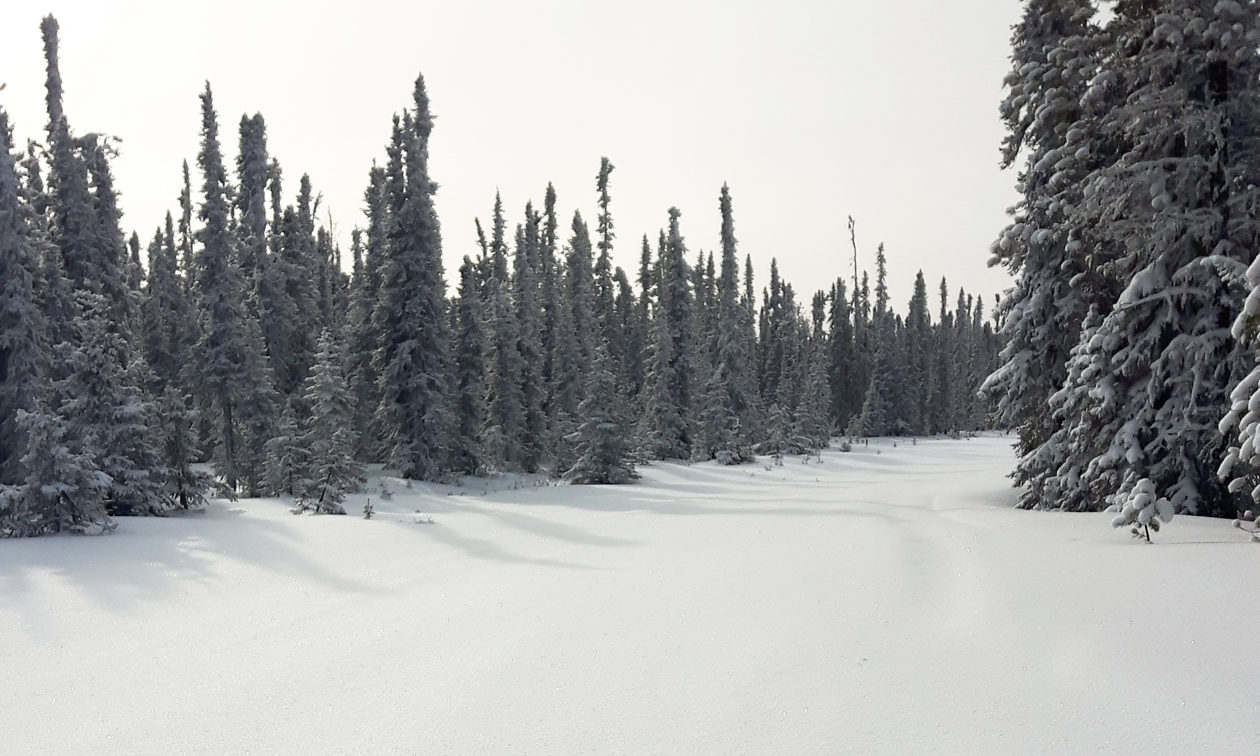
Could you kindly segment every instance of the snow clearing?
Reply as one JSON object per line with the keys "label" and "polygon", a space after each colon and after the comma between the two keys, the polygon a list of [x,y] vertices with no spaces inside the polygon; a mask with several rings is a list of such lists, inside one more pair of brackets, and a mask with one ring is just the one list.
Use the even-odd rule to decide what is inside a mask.
{"label": "snow clearing", "polygon": [[1027,512],[1013,509],[1010,437],[874,441],[849,451],[738,466],[652,463],[636,484],[610,487],[557,485],[540,478],[469,479],[464,487],[423,484],[372,474],[367,492],[346,499],[347,516],[293,515],[284,499],[214,501],[204,513],[165,518],[123,518],[110,536],[0,540],[0,620],[6,652],[0,662],[0,750],[12,754],[681,754],[1254,754],[1260,751],[1260,661],[1245,632],[1260,625],[1260,606],[1247,578],[1260,570],[1260,549],[1226,521],[1176,517],[1147,544],[1109,526],[1112,515]]}

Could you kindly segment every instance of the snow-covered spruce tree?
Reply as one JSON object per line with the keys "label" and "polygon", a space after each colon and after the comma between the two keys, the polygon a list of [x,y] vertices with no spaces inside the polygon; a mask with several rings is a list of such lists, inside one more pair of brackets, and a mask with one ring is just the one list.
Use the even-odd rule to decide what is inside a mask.
{"label": "snow-covered spruce tree", "polygon": [[345,293],[347,286],[345,275],[341,270],[340,249],[333,241],[332,236],[322,224],[317,230],[315,247],[316,263],[316,287],[318,299],[319,325],[321,329],[344,324],[346,313],[346,301]]}
{"label": "snow-covered spruce tree", "polygon": [[[1092,306],[1083,323],[1080,341],[1072,351],[1067,364],[1067,376],[1061,389],[1051,396],[1050,405],[1056,421],[1056,430],[1044,446],[1045,464],[1053,473],[1044,480],[1042,498],[1029,504],[1032,508],[1083,511],[1100,509],[1103,493],[1093,489],[1094,482],[1087,474],[1089,462],[1105,453],[1109,441],[1123,425],[1123,410],[1109,380],[1107,358],[1101,349],[1100,325],[1103,320],[1099,306]],[[1096,388],[1099,392],[1097,401],[1090,397]]]}
{"label": "snow-covered spruce tree", "polygon": [[929,413],[929,433],[947,433],[957,429],[953,411],[954,367],[954,330],[952,316],[948,309],[948,286],[944,276],[941,281],[939,292],[940,307],[939,320],[934,329],[933,334],[932,388]]}
{"label": "snow-covered spruce tree", "polygon": [[713,253],[709,252],[704,255],[705,259],[703,270],[703,276],[699,278],[700,290],[704,300],[702,323],[697,323],[697,342],[704,345],[707,352],[706,356],[712,362],[716,337],[715,333],[717,314],[717,275]]}
{"label": "snow-covered spruce tree", "polygon": [[1022,198],[1014,210],[1014,218],[992,247],[990,265],[1003,265],[1017,277],[1000,309],[1006,343],[1000,367],[985,382],[981,390],[995,405],[997,424],[1017,430],[1019,461],[1012,475],[1017,486],[1024,486],[1020,505],[1030,507],[1041,504],[1053,454],[1046,444],[1057,428],[1048,398],[1064,383],[1068,356],[1081,331],[1081,322],[1091,303],[1109,306],[1115,291],[1100,285],[1084,258],[1089,231],[1072,211],[1082,203],[1085,175],[1111,158],[1113,152],[1095,130],[1094,111],[1082,106],[1082,99],[1096,68],[1104,33],[1094,22],[1094,4],[1085,0],[1030,0],[1013,36],[1012,70],[1005,82],[1009,93],[1001,108],[1009,132],[1003,144],[1003,166],[1010,167],[1023,153],[1025,163],[1018,180]]}
{"label": "snow-covered spruce tree", "polygon": [[[251,117],[243,115],[239,127],[239,149],[236,162],[238,190],[235,196],[240,240],[240,263],[248,291],[256,291],[258,279],[266,268],[268,251],[266,205],[269,171],[265,122],[260,113]],[[254,301],[250,305],[257,307],[258,302]]]}
{"label": "snow-covered spruce tree", "polygon": [[310,468],[305,446],[302,442],[303,432],[293,406],[289,405],[283,410],[274,435],[267,442],[266,482],[268,495],[299,497],[301,493],[311,487]]}
{"label": "snow-covered spruce tree", "polygon": [[192,468],[196,455],[197,441],[195,429],[196,411],[189,408],[187,399],[175,385],[167,385],[160,398],[157,409],[157,424],[161,431],[164,446],[161,461],[165,466],[165,474],[162,480],[162,491],[167,509],[195,510],[204,508],[206,504],[205,493],[212,483],[209,476]]}
{"label": "snow-covered spruce tree", "polygon": [[523,413],[520,442],[520,454],[522,469],[526,472],[537,472],[548,455],[547,424],[544,412],[545,387],[542,379],[543,357],[541,339],[542,313],[539,300],[538,272],[540,264],[539,237],[540,217],[534,212],[532,203],[527,203],[525,210],[525,224],[517,228],[517,239],[514,263],[514,316],[517,327],[517,346],[520,370],[520,393]]}
{"label": "snow-covered spruce tree", "polygon": [[565,275],[576,349],[572,370],[577,383],[576,394],[580,397],[584,391],[582,376],[589,375],[596,340],[597,324],[595,319],[594,278],[591,241],[589,230],[579,211],[575,211],[571,227],[572,233],[567,250]]}
{"label": "snow-covered spruce tree", "polygon": [[745,428],[749,425],[750,407],[749,397],[745,392],[750,386],[744,372],[751,366],[751,356],[745,352],[744,321],[745,310],[739,299],[738,268],[731,201],[728,187],[724,183],[719,199],[722,250],[721,273],[716,286],[717,309],[715,331],[714,365],[704,388],[705,404],[703,420],[705,447],[698,456],[704,459],[716,459],[723,464],[740,464],[754,458]]}
{"label": "snow-covered spruce tree", "polygon": [[864,271],[861,278],[861,284],[854,292],[853,312],[854,334],[854,387],[856,394],[855,413],[847,430],[850,435],[861,435],[861,411],[874,369],[875,356],[878,348],[877,339],[877,324],[872,321],[868,274]]}
{"label": "snow-covered spruce tree", "polygon": [[204,176],[203,199],[198,216],[204,225],[195,235],[201,246],[195,260],[196,286],[201,312],[200,338],[193,350],[193,360],[186,365],[187,384],[195,386],[212,401],[215,416],[214,463],[229,495],[235,495],[241,481],[254,496],[263,478],[263,453],[275,410],[273,380],[264,355],[257,323],[252,321],[245,306],[245,292],[236,252],[236,238],[230,228],[229,190],[218,139],[218,126],[209,83],[202,94],[202,145],[197,159]]}
{"label": "snow-covered spruce tree", "polygon": [[[1218,477],[1227,482],[1230,493],[1247,492],[1253,501],[1260,501],[1260,461],[1256,448],[1260,441],[1257,437],[1260,426],[1260,329],[1260,257],[1252,260],[1245,274],[1245,282],[1248,293],[1244,306],[1232,325],[1232,336],[1252,353],[1249,373],[1231,392],[1232,407],[1219,424],[1219,431],[1228,437],[1236,432],[1236,439],[1230,446],[1218,470]],[[1256,525],[1251,530],[1253,540],[1259,540],[1260,519],[1256,519]],[[1254,205],[1248,218],[1254,220]],[[1240,505],[1239,509],[1250,509]]]}
{"label": "snow-covered spruce tree", "polygon": [[949,356],[953,381],[953,385],[950,394],[953,399],[950,412],[954,422],[954,431],[967,431],[971,400],[971,387],[970,377],[972,370],[968,362],[971,340],[971,321],[972,299],[960,286],[952,320],[953,329],[950,338],[953,349]]}
{"label": "snow-covered spruce tree", "polygon": [[[541,313],[540,336],[540,347],[542,354],[541,374],[543,397],[542,407],[546,421],[546,443],[554,475],[562,472],[558,463],[558,451],[562,439],[558,436],[559,403],[557,379],[560,368],[561,321],[568,323],[568,307],[565,303],[562,270],[557,257],[557,239],[558,221],[555,208],[556,198],[554,187],[549,183],[545,193],[544,206],[539,233],[539,305]],[[567,455],[565,462],[571,464],[573,456]]]}
{"label": "snow-covered spruce tree", "polygon": [[389,241],[383,262],[377,309],[373,317],[380,338],[375,365],[380,376],[381,400],[377,415],[390,464],[408,478],[438,480],[448,475],[454,422],[452,387],[454,378],[449,349],[450,342],[446,312],[440,229],[432,199],[437,187],[428,176],[428,141],[433,125],[422,76],[417,78],[414,95],[415,114],[406,113],[401,128],[395,128],[395,142],[406,156],[397,168],[392,154],[389,181],[391,208]]}
{"label": "snow-covered spruce tree", "polygon": [[[149,484],[161,474],[153,465],[156,450],[149,448],[145,426],[149,419],[141,388],[150,373],[133,347],[132,325],[138,293],[133,292],[127,276],[129,257],[119,223],[120,215],[108,160],[113,151],[106,139],[93,135],[74,139],[62,108],[62,88],[58,58],[57,22],[49,15],[42,23],[47,71],[47,101],[49,120],[50,235],[70,284],[64,294],[54,291],[54,283],[45,297],[49,313],[57,311],[57,323],[49,330],[55,340],[69,339],[58,353],[63,360],[93,349],[114,359],[114,366],[101,367],[102,395],[88,399],[60,394],[49,400],[51,410],[65,416],[70,438],[80,429],[118,421],[120,438],[126,448],[88,448],[85,453],[95,466],[112,476],[108,505],[117,512],[153,513],[161,508]],[[89,313],[76,313],[93,321],[86,330],[76,319],[74,296],[85,293],[101,296]],[[82,344],[87,330],[96,333],[98,324],[110,338],[110,344]],[[83,370],[68,366],[55,375],[85,378]],[[73,413],[83,409],[91,414],[80,417]],[[84,400],[78,404],[66,404],[70,398]]]}
{"label": "snow-covered spruce tree", "polygon": [[575,463],[564,475],[564,479],[577,484],[621,484],[637,478],[633,462],[628,459],[627,452],[628,433],[623,420],[616,410],[617,386],[608,352],[602,344],[597,347],[585,397],[579,407],[581,423],[572,440],[575,445],[577,458]]}
{"label": "snow-covered spruce tree", "polygon": [[256,318],[248,317],[246,321],[246,365],[248,378],[246,384],[254,387],[245,396],[239,407],[244,435],[240,471],[240,477],[247,495],[251,497],[263,496],[266,485],[266,443],[275,432],[283,401],[282,397],[274,388],[274,375],[269,366],[259,323]]}
{"label": "snow-covered spruce tree", "polygon": [[785,411],[776,404],[772,404],[768,412],[767,421],[766,439],[761,445],[761,451],[774,459],[777,464],[782,464],[783,456],[788,447],[791,430],[789,417]]}
{"label": "snow-covered spruce tree", "polygon": [[795,291],[791,284],[785,282],[782,287],[782,297],[783,317],[778,326],[778,337],[782,343],[780,376],[777,394],[781,408],[787,413],[788,417],[792,417],[800,401],[805,379],[805,358],[804,349],[808,331],[795,296]]}
{"label": "snow-covered spruce tree", "polygon": [[279,288],[272,302],[289,316],[279,317],[274,325],[278,330],[273,335],[277,348],[274,358],[278,390],[286,399],[300,401],[301,387],[314,360],[318,336],[323,326],[323,300],[318,286],[321,263],[318,254],[313,217],[315,201],[309,176],[304,174],[299,181],[296,206],[285,206],[279,225],[272,230],[273,237],[278,237],[278,246],[269,266],[274,272],[274,285]]}
{"label": "snow-covered spruce tree", "polygon": [[683,240],[679,228],[678,219],[681,213],[677,208],[670,208],[669,232],[660,264],[660,310],[655,323],[654,395],[652,403],[653,428],[650,445],[657,459],[686,459],[690,457],[692,434],[689,422],[692,376],[688,351],[691,341],[693,305]]}
{"label": "snow-covered spruce tree", "polygon": [[40,276],[37,251],[32,241],[31,208],[22,201],[7,112],[0,108],[0,488],[21,486],[27,475],[20,462],[28,444],[18,425],[18,411],[35,412],[40,399],[44,396],[50,358],[45,317],[39,306],[36,289]]}
{"label": "snow-covered spruce tree", "polygon": [[577,427],[579,406],[585,391],[585,380],[589,375],[592,314],[591,309],[592,274],[591,269],[591,245],[589,231],[579,213],[575,212],[571,236],[567,245],[563,275],[557,274],[557,292],[550,394],[551,421],[555,469],[558,473],[568,469],[576,459],[574,448],[569,438]]}
{"label": "snow-covered spruce tree", "polygon": [[[0,537],[36,536],[56,532],[102,533],[114,528],[105,511],[104,498],[113,481],[99,470],[95,459],[81,450],[81,445],[71,438],[64,418],[48,407],[47,381],[51,376],[44,315],[38,304],[36,291],[40,277],[32,222],[35,209],[21,201],[7,114],[0,109]],[[48,254],[60,287],[59,268],[54,251],[45,250]],[[55,290],[44,295],[60,306],[63,299]]]}
{"label": "snow-covered spruce tree", "polygon": [[172,217],[168,212],[164,231],[158,230],[148,248],[149,272],[141,307],[142,338],[143,354],[156,380],[154,391],[158,396],[169,386],[178,386],[181,368],[187,363],[190,340],[188,325],[193,316],[187,300],[184,284],[179,272]]}
{"label": "snow-covered spruce tree", "polygon": [[842,278],[837,278],[830,291],[828,316],[829,330],[828,346],[829,352],[828,378],[831,389],[831,404],[830,413],[835,427],[841,430],[847,429],[851,419],[860,412],[862,398],[857,391],[854,360],[853,325],[845,284]]}
{"label": "snow-covered spruce tree", "polygon": [[140,242],[138,233],[133,231],[128,238],[126,247],[128,255],[125,267],[129,298],[132,304],[131,311],[132,319],[129,325],[130,330],[134,334],[140,325],[136,318],[138,314],[138,303],[140,302],[145,280],[145,271],[139,256]]}
{"label": "snow-covered spruce tree", "polygon": [[465,256],[460,271],[459,297],[454,301],[456,327],[455,332],[454,358],[456,370],[457,424],[452,462],[454,471],[471,475],[479,473],[482,465],[480,454],[480,430],[485,416],[483,383],[485,368],[483,353],[485,337],[482,326],[482,306],[477,286],[473,261]]}
{"label": "snow-covered spruce tree", "polygon": [[178,222],[180,271],[184,276],[185,284],[190,295],[195,294],[195,268],[193,244],[194,240],[194,234],[192,226],[193,214],[193,204],[190,171],[186,158],[182,163],[182,187],[178,200],[180,208],[180,218]]}
{"label": "snow-covered spruce tree", "polygon": [[105,497],[112,484],[110,477],[102,472],[73,436],[73,432],[63,417],[49,409],[40,398],[34,411],[19,410],[17,416],[19,427],[26,440],[26,452],[19,461],[27,476],[22,488],[11,488],[0,494],[0,537],[35,536],[61,532],[71,532],[94,535],[112,531],[117,525],[106,512]]}
{"label": "snow-covered spruce tree", "polygon": [[621,376],[623,396],[626,402],[626,409],[633,415],[638,402],[638,394],[643,383],[645,335],[639,317],[640,308],[632,286],[626,273],[620,266],[614,270],[614,279],[617,290],[615,302],[615,327],[623,349],[622,372]]}
{"label": "snow-covered spruce tree", "polygon": [[906,375],[904,381],[906,389],[905,418],[909,426],[908,432],[914,436],[928,433],[929,404],[933,374],[931,370],[933,343],[926,286],[922,271],[916,275],[912,298],[909,304],[905,324]]}
{"label": "snow-covered spruce tree", "polygon": [[[97,197],[93,197],[89,176],[88,151],[82,142],[72,136],[62,105],[62,84],[59,71],[57,21],[51,15],[44,18],[41,26],[47,69],[48,148],[51,230],[52,240],[60,253],[62,267],[72,289],[85,289],[107,295],[112,308],[127,305],[126,288],[120,269],[119,249],[102,248],[116,236],[122,237],[115,220],[113,229],[103,229],[97,211]],[[113,203],[113,197],[101,196],[102,203]]]}
{"label": "snow-covered spruce tree", "polygon": [[299,492],[293,511],[326,514],[346,514],[342,504],[347,494],[361,491],[365,481],[364,468],[354,457],[355,441],[351,424],[353,407],[344,372],[341,350],[330,330],[325,329],[321,335],[316,361],[303,387],[303,397],[310,411],[301,439],[309,472],[307,483]]}
{"label": "snow-covered spruce tree", "polygon": [[1248,357],[1228,329],[1244,309],[1243,270],[1254,254],[1260,162],[1260,64],[1257,60],[1260,6],[1221,1],[1210,6],[1185,0],[1164,4],[1157,15],[1138,2],[1120,3],[1113,23],[1115,44],[1095,82],[1095,88],[1123,87],[1128,97],[1107,112],[1102,128],[1123,135],[1127,145],[1115,164],[1091,173],[1081,211],[1120,252],[1109,268],[1130,281],[1111,311],[1105,314],[1084,350],[1100,371],[1090,379],[1083,413],[1065,419],[1069,427],[1093,428],[1100,413],[1113,419],[1087,444],[1084,430],[1072,434],[1064,463],[1078,468],[1091,496],[1086,509],[1127,502],[1139,481],[1149,478],[1158,497],[1168,499],[1178,512],[1233,516],[1235,503],[1215,476],[1225,449],[1216,424],[1230,409],[1229,391],[1248,373]]}
{"label": "snow-covered spruce tree", "polygon": [[266,264],[255,282],[255,293],[262,331],[277,392],[287,400],[296,395],[309,367],[312,348],[308,331],[310,325],[309,310],[313,308],[314,291],[309,285],[309,266],[303,255],[304,247],[297,214],[291,206],[282,210],[274,205],[279,202],[282,177],[279,166],[272,162],[269,168],[269,187],[273,200],[273,218]]}
{"label": "snow-covered spruce tree", "polygon": [[384,170],[374,164],[369,175],[369,185],[365,192],[367,227],[364,235],[362,273],[355,289],[349,330],[351,337],[349,348],[349,380],[355,400],[355,414],[354,427],[360,440],[355,456],[362,461],[373,461],[378,458],[377,427],[375,421],[375,411],[380,402],[379,381],[373,362],[378,343],[378,336],[373,320],[381,279],[381,268],[386,240],[387,208]]}
{"label": "snow-covered spruce tree", "polygon": [[829,355],[823,325],[825,321],[827,297],[823,291],[815,293],[812,309],[813,319],[813,332],[802,346],[804,369],[804,379],[799,399],[793,415],[789,446],[793,453],[800,454],[816,453],[830,444],[831,428],[829,407],[831,395],[828,373]]}
{"label": "snow-covered spruce tree", "polygon": [[623,334],[617,323],[615,303],[616,297],[616,287],[611,258],[615,236],[610,208],[609,178],[614,167],[607,157],[603,157],[596,179],[597,183],[599,213],[597,217],[598,254],[593,271],[593,315],[598,333],[609,353],[612,369],[620,387],[624,392],[626,351]]}
{"label": "snow-covered spruce tree", "polygon": [[64,278],[60,255],[51,246],[45,245],[41,272],[43,280],[42,291],[38,292],[41,308],[46,317],[47,340],[54,356],[49,373],[50,379],[55,379],[64,375],[63,367],[55,357],[56,347],[63,343],[71,342],[75,339],[74,320],[78,313],[74,295],[69,282]]}
{"label": "snow-covered spruce tree", "polygon": [[873,327],[875,334],[874,345],[876,350],[873,368],[862,406],[857,433],[864,436],[900,435],[905,432],[905,421],[901,416],[904,373],[903,349],[901,349],[899,328],[894,315],[888,308],[888,298],[886,282],[886,259],[881,243],[877,255],[877,277]]}
{"label": "snow-covered spruce tree", "polygon": [[755,309],[755,295],[754,274],[750,255],[746,255],[743,272],[743,281],[744,287],[740,297],[741,308],[740,329],[744,352],[750,359],[743,373],[743,393],[749,400],[744,429],[745,437],[754,448],[764,437],[766,409],[759,390],[760,380],[756,364],[756,357],[759,353],[757,339],[757,319]]}
{"label": "snow-covered spruce tree", "polygon": [[95,281],[78,282],[78,288],[85,288],[104,294],[110,306],[109,317],[111,328],[123,336],[123,349],[120,353],[121,366],[129,365],[133,350],[135,317],[139,301],[139,286],[133,287],[129,278],[130,258],[121,225],[121,211],[118,206],[109,159],[117,154],[109,138],[90,134],[77,140],[78,149],[88,169],[95,221],[91,235],[87,240],[93,248],[91,255],[100,278]]}
{"label": "snow-covered spruce tree", "polygon": [[770,281],[767,289],[763,290],[763,302],[759,319],[758,357],[761,398],[768,404],[778,404],[782,410],[784,402],[780,394],[780,384],[785,366],[790,360],[789,348],[786,342],[785,333],[790,326],[788,308],[784,300],[784,285],[779,275],[776,258],[772,258],[770,268]]}
{"label": "snow-covered spruce tree", "polygon": [[706,423],[706,386],[715,369],[714,357],[716,349],[714,328],[715,308],[712,303],[716,298],[716,283],[712,275],[712,268],[706,265],[705,253],[701,249],[697,254],[696,262],[691,271],[693,302],[693,325],[691,343],[687,350],[693,374],[696,378],[696,410],[693,414],[692,460],[707,460],[712,458],[710,450],[710,428]]}
{"label": "snow-covered spruce tree", "polygon": [[[110,302],[104,295],[82,290],[76,293],[78,314],[74,321],[75,338],[57,346],[58,358],[65,377],[53,382],[54,394],[58,400],[56,412],[66,419],[66,435],[74,451],[81,454],[110,481],[104,492],[104,503],[110,515],[153,515],[165,511],[169,504],[161,492],[163,467],[149,427],[155,425],[153,405],[142,396],[136,376],[119,367],[119,353],[125,349],[122,337],[111,330]],[[147,370],[142,360],[134,366]]]}
{"label": "snow-covered spruce tree", "polygon": [[[235,199],[237,212],[236,231],[244,299],[251,329],[265,354],[275,390],[257,398],[261,402],[253,417],[255,421],[267,419],[252,435],[251,460],[265,459],[265,441],[274,429],[283,390],[292,391],[292,383],[304,373],[308,360],[303,351],[308,340],[306,334],[299,332],[300,310],[291,293],[294,265],[283,256],[285,238],[281,234],[281,224],[274,223],[279,218],[280,170],[278,164],[268,158],[265,123],[260,113],[250,117],[242,116],[239,131],[239,150],[236,164],[238,183]],[[248,473],[250,495],[257,495],[265,487],[264,474],[259,470]],[[268,236],[266,204],[269,192],[273,201],[273,228]],[[309,181],[303,188],[309,190]]]}
{"label": "snow-covered spruce tree", "polygon": [[518,471],[522,469],[522,441],[525,419],[520,377],[521,373],[520,354],[516,347],[518,336],[506,290],[508,285],[492,276],[485,356],[486,372],[485,381],[484,420],[480,435],[482,441],[481,456],[483,465],[490,471]]}

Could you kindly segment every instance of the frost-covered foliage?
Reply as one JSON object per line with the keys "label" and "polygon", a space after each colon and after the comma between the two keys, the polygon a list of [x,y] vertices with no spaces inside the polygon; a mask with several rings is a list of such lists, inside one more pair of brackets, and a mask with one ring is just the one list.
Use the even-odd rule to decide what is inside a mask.
{"label": "frost-covered foliage", "polygon": [[1091,365],[1073,374],[1062,390],[1077,396],[1075,411],[1062,415],[1061,473],[1079,477],[1079,508],[1097,508],[1129,500],[1139,481],[1146,480],[1180,512],[1232,515],[1234,506],[1215,475],[1224,450],[1216,425],[1230,407],[1229,391],[1247,374],[1244,353],[1228,329],[1244,308],[1243,268],[1254,252],[1257,187],[1260,183],[1260,153],[1254,135],[1260,127],[1260,66],[1256,65],[1257,9],[1253,4],[1173,2],[1154,15],[1137,4],[1121,4],[1107,31],[1113,40],[1082,102],[1101,104],[1097,138],[1123,145],[1114,163],[1097,168],[1086,179],[1078,218],[1099,230],[1100,272],[1128,283],[1074,357]]}
{"label": "frost-covered foliage", "polygon": [[[1094,4],[1075,0],[1029,0],[1013,41],[1014,69],[1007,80],[1005,162],[1026,155],[1014,221],[993,247],[993,260],[1018,276],[1000,311],[1007,343],[1002,366],[989,377],[983,391],[996,402],[998,421],[1020,432],[1015,483],[1024,485],[1023,506],[1088,510],[1129,506],[1138,498],[1165,501],[1178,512],[1232,516],[1236,504],[1220,479],[1235,475],[1234,492],[1253,471],[1249,394],[1260,380],[1246,381],[1254,328],[1244,306],[1249,283],[1244,273],[1254,257],[1260,176],[1260,66],[1260,6],[1234,2],[1119,2],[1105,28],[1094,17]],[[1228,454],[1222,435],[1238,427],[1240,440]]]}
{"label": "frost-covered foliage", "polygon": [[63,532],[73,532],[93,535],[111,531],[117,526],[107,513],[105,501],[113,480],[96,466],[91,456],[71,434],[71,428],[62,417],[41,405],[33,412],[19,410],[17,420],[27,439],[26,452],[21,461],[28,474],[19,497],[12,487],[4,497],[10,508],[0,519],[0,536],[32,536]]}

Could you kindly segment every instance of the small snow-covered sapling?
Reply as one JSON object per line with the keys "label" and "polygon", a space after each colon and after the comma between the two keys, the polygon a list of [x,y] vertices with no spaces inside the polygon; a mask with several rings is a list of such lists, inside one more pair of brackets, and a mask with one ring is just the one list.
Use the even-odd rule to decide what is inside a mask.
{"label": "small snow-covered sapling", "polygon": [[1174,506],[1166,498],[1158,497],[1153,483],[1145,477],[1137,482],[1127,496],[1118,516],[1111,521],[1114,528],[1132,526],[1130,532],[1134,537],[1143,538],[1150,544],[1150,530],[1160,531],[1160,520],[1166,523],[1171,521],[1174,515]]}
{"label": "small snow-covered sapling", "polygon": [[386,481],[382,479],[380,486],[380,496],[383,500],[388,501],[392,500],[393,493],[392,492],[387,485]]}
{"label": "small snow-covered sapling", "polygon": [[374,507],[371,500],[369,498],[365,504],[363,508],[364,519],[371,520],[374,514]]}

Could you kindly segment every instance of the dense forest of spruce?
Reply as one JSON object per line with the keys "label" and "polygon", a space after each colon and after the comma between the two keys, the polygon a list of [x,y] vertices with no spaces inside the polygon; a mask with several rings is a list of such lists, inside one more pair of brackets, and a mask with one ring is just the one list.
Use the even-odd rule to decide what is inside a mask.
{"label": "dense forest of spruce", "polygon": [[1247,507],[1256,484],[1260,383],[1256,354],[1260,306],[1257,206],[1260,196],[1260,3],[1120,0],[1104,20],[1091,0],[1029,0],[1013,38],[1013,70],[1007,78],[1005,164],[1024,158],[1018,187],[1023,196],[1012,223],[992,249],[994,262],[1016,274],[1016,283],[999,310],[1007,343],[1000,366],[983,389],[996,402],[998,423],[1018,430],[1020,456],[1015,476],[1027,507],[1085,510],[1123,508],[1119,522],[1158,523],[1154,514],[1174,511],[1229,516]]}
{"label": "dense forest of spruce", "polygon": [[136,234],[125,238],[110,167],[111,141],[96,134],[75,136],[63,111],[56,22],[50,15],[42,25],[47,67],[47,140],[16,150],[6,114],[0,116],[0,535],[108,531],[113,515],[148,515],[201,506],[212,487],[222,496],[291,495],[299,511],[340,512],[344,495],[363,484],[365,464],[381,463],[411,479],[432,480],[507,472],[546,473],[577,483],[621,483],[635,478],[635,465],[655,459],[749,461],[756,454],[815,453],[835,436],[935,434],[983,429],[990,423],[977,388],[997,364],[1002,345],[979,297],[950,294],[943,279],[935,322],[922,273],[904,318],[890,307],[881,246],[873,290],[866,273],[843,280],[803,301],[772,264],[758,304],[751,259],[738,260],[731,193],[722,186],[713,222],[721,224],[721,250],[689,256],[676,208],[655,241],[643,236],[636,285],[613,261],[612,163],[603,159],[595,179],[598,212],[593,235],[579,212],[563,230],[550,184],[540,205],[528,204],[513,230],[496,196],[487,230],[477,221],[478,250],[465,257],[449,297],[427,147],[433,124],[422,77],[416,81],[413,107],[394,119],[384,162],[368,173],[364,228],[353,230],[349,275],[331,233],[315,224],[319,199],[304,175],[294,204],[282,207],[282,171],[268,154],[263,116],[242,116],[234,175],[226,167],[210,86],[203,91],[198,193],[186,162],[177,210],[144,246]]}

